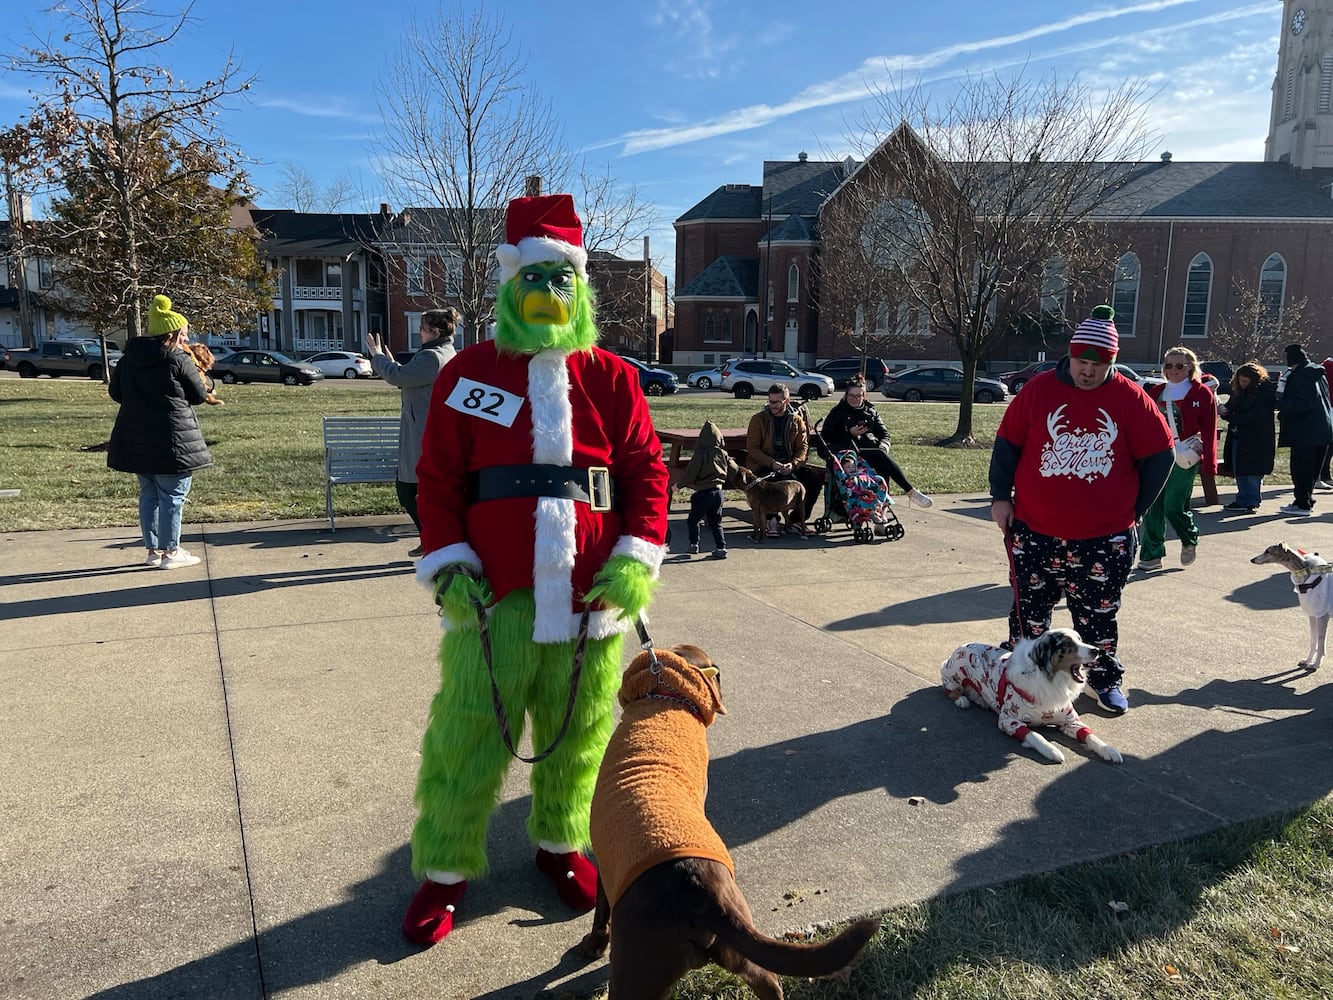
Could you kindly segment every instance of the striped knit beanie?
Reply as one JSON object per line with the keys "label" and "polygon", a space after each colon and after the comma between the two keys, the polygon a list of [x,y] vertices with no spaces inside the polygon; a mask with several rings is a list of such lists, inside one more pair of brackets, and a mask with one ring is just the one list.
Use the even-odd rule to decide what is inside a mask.
{"label": "striped knit beanie", "polygon": [[1091,316],[1080,324],[1071,338],[1069,351],[1071,358],[1081,358],[1103,364],[1110,364],[1118,353],[1118,333],[1113,322],[1114,311],[1110,305],[1099,305],[1092,310]]}

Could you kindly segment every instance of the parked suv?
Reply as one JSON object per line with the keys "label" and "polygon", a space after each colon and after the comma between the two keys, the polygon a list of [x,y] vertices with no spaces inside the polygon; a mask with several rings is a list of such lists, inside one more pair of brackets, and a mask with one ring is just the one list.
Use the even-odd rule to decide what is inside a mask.
{"label": "parked suv", "polygon": [[[862,358],[857,357],[829,360],[813,369],[813,372],[827,375],[833,379],[835,389],[844,389],[849,378],[861,371]],[[888,364],[881,358],[865,357],[865,377],[868,388],[872,390],[878,389],[888,372]]]}
{"label": "parked suv", "polygon": [[807,400],[812,400],[833,394],[834,380],[827,375],[805,372],[781,359],[741,359],[726,362],[721,373],[721,388],[732,393],[738,399],[748,398],[757,393],[766,393],[771,384],[785,384],[791,394]]}

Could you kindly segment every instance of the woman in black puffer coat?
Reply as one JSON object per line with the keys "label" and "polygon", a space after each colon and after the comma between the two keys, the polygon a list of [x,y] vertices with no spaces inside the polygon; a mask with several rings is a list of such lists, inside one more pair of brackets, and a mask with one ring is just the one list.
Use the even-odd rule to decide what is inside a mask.
{"label": "woman in black puffer coat", "polygon": [[1243,509],[1250,513],[1256,512],[1260,506],[1263,478],[1273,472],[1276,448],[1274,423],[1276,383],[1269,379],[1266,369],[1256,361],[1250,361],[1238,368],[1233,375],[1228,403],[1218,411],[1228,425],[1223,450],[1223,461],[1237,481],[1237,498],[1224,509]]}
{"label": "woman in black puffer coat", "polygon": [[180,547],[182,509],[196,470],[212,465],[193,407],[203,403],[208,391],[191,356],[181,348],[188,337],[188,321],[171,310],[171,300],[163,294],[153,298],[148,317],[148,336],[128,340],[121,361],[112,369],[109,390],[111,398],[120,404],[108,448],[108,468],[137,475],[139,483],[139,515],[147,557],[145,566],[173,569],[196,564],[201,560]]}
{"label": "woman in black puffer coat", "polygon": [[889,433],[874,406],[866,397],[865,383],[859,374],[848,380],[843,399],[829,412],[822,425],[820,433],[827,447],[834,453],[847,450],[857,451],[880,476],[893,482],[906,493],[911,503],[923,508],[932,507],[933,501],[926,494],[914,488],[898,464],[889,454]]}

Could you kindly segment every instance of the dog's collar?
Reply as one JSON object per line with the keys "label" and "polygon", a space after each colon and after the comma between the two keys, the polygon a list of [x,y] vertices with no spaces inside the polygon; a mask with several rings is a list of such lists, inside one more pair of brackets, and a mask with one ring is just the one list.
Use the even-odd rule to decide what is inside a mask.
{"label": "dog's collar", "polygon": [[1323,574],[1311,577],[1304,582],[1300,582],[1296,583],[1295,588],[1297,592],[1303,594],[1308,592],[1318,586],[1323,581]]}
{"label": "dog's collar", "polygon": [[695,704],[688,699],[672,691],[660,689],[648,693],[645,697],[675,702],[685,707],[687,711],[702,723],[704,722],[703,716]]}

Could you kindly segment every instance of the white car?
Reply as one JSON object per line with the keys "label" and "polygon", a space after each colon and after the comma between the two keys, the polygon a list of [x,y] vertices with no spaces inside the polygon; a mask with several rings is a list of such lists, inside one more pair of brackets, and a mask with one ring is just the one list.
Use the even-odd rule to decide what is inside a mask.
{"label": "white car", "polygon": [[833,380],[825,375],[805,372],[781,359],[742,359],[725,362],[721,375],[721,388],[732,393],[737,398],[748,398],[756,394],[765,395],[771,385],[778,384],[786,385],[791,395],[808,401],[831,395],[834,390]]}
{"label": "white car", "polygon": [[711,368],[690,373],[687,378],[687,384],[692,387],[708,390],[720,386],[721,380],[721,375],[724,365],[718,365]]}
{"label": "white car", "polygon": [[335,351],[318,353],[301,363],[316,368],[327,377],[340,377],[350,379],[373,377],[373,370],[371,364],[365,356],[355,352]]}

